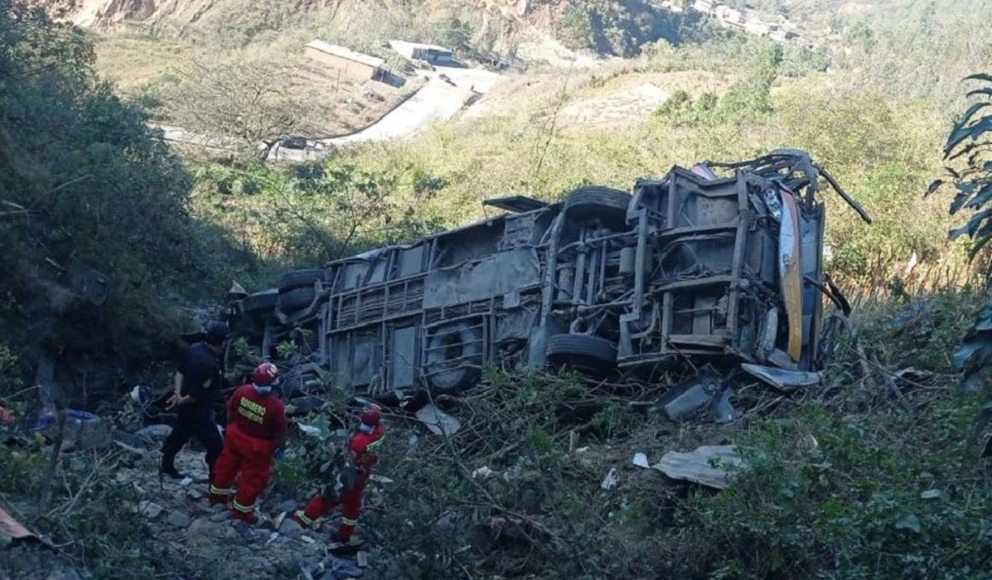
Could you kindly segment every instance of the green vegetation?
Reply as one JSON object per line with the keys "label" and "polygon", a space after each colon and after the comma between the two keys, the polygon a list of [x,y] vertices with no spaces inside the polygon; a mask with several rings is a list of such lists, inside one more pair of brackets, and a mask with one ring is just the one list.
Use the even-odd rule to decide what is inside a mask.
{"label": "green vegetation", "polygon": [[[480,202],[485,198],[521,191],[545,200],[558,199],[578,184],[596,182],[627,188],[638,177],[662,174],[672,164],[687,165],[697,160],[732,160],[782,147],[807,148],[873,216],[876,222],[868,227],[836,196],[825,192],[829,218],[827,241],[834,251],[829,271],[850,292],[887,296],[893,289],[912,294],[970,282],[976,273],[966,259],[967,243],[947,244],[945,232],[952,224],[940,200],[919,197],[934,174],[940,172],[939,158],[933,154],[943,130],[942,111],[932,104],[911,99],[892,99],[870,89],[837,91],[826,79],[812,73],[798,79],[782,76],[786,61],[781,49],[768,41],[750,41],[712,49],[656,46],[650,55],[587,73],[572,72],[566,79],[555,73],[529,76],[530,89],[514,85],[493,92],[492,114],[440,127],[410,141],[369,145],[336,153],[328,162],[274,169],[250,164],[221,165],[207,161],[197,165],[196,215],[224,227],[232,238],[264,259],[319,261],[341,255],[337,248],[319,240],[333,234],[350,240],[354,253],[373,244],[408,240],[439,228],[454,227],[484,216]],[[687,71],[703,69],[729,81],[727,88],[691,81],[647,119],[632,119],[622,131],[597,130],[554,121],[562,108],[608,90],[630,76],[664,86]],[[356,196],[349,180],[362,175],[388,196],[377,202],[375,193]],[[375,219],[356,225],[349,218],[374,214]],[[499,101],[512,99],[513,107],[499,108]]]}
{"label": "green vegetation", "polygon": [[[134,336],[171,337],[179,324],[176,306],[204,305],[235,278],[251,291],[266,287],[277,273],[412,239],[485,216],[481,199],[520,192],[553,201],[585,182],[628,188],[634,179],[700,160],[733,160],[781,147],[807,148],[876,219],[868,227],[835,196],[828,197],[829,272],[858,302],[854,323],[860,342],[842,341],[823,388],[783,399],[767,389],[742,389],[738,400],[749,421],[727,426],[673,424],[628,402],[657,400],[671,384],[591,384],[571,376],[487,371],[485,383],[465,399],[437,401],[461,418],[464,426],[450,440],[395,422],[378,472],[393,481],[369,488],[387,509],[369,509],[361,520],[411,576],[439,578],[530,575],[548,578],[674,577],[688,580],[782,578],[985,578],[991,544],[987,474],[973,444],[985,427],[973,421],[986,397],[991,311],[979,289],[989,257],[988,99],[967,110],[945,143],[956,193],[948,216],[946,198],[919,195],[942,169],[939,149],[946,131],[946,108],[898,85],[862,84],[928,60],[945,44],[919,39],[901,60],[879,59],[862,77],[848,72],[897,42],[870,13],[857,25],[846,15],[833,24],[853,41],[854,52],[832,62],[841,75],[824,74],[828,55],[759,40],[721,37],[686,45],[653,20],[637,21],[616,2],[593,2],[565,10],[563,21],[574,45],[638,57],[585,72],[534,73],[493,91],[486,114],[435,127],[412,140],[337,151],[322,162],[266,166],[251,156],[175,153],[146,128],[148,106],[178,86],[195,89],[196,79],[167,79],[132,103],[123,102],[95,75],[91,41],[12,0],[0,0],[0,266],[0,322],[8,332],[0,343],[0,404],[24,417],[36,393],[23,379],[27,348],[40,342],[67,363],[111,352],[148,362],[164,354],[153,341],[136,348]],[[65,556],[90,567],[97,577],[142,578],[159,573],[168,549],[130,509],[139,496],[111,476],[126,460],[120,452],[53,463],[29,441],[20,449],[0,445],[0,502],[20,518],[53,534]],[[500,18],[438,1],[422,11],[410,3],[359,3],[304,18],[296,6],[266,2],[230,5],[199,20],[169,59],[191,46],[221,46],[235,62],[289,27],[301,39],[321,30],[329,41],[352,37],[355,49],[389,35],[442,42],[469,52],[509,49]],[[748,463],[719,493],[665,481],[658,473],[629,466],[635,450],[651,457],[727,440],[737,444]],[[566,107],[647,81],[670,92],[672,97],[649,114],[603,129],[567,120]],[[277,95],[279,72],[253,70],[263,98],[255,112],[214,110],[214,129],[242,123],[241,139],[301,128],[297,106]],[[327,409],[312,420],[322,437],[298,442],[279,466],[276,490],[302,500],[319,482],[333,424]],[[107,274],[115,284],[110,302],[98,308],[67,297],[46,259],[63,266],[76,256]],[[971,57],[951,50],[941,76],[969,64]],[[620,472],[620,486],[604,491],[599,484],[612,466]],[[173,13],[152,23],[150,35],[166,35]],[[968,394],[953,389],[963,365]],[[950,6],[926,23],[961,14]],[[964,209],[977,210],[963,226],[958,215]],[[949,244],[945,232],[955,225],[958,239]],[[216,86],[199,86],[218,102]],[[964,348],[951,357],[970,325]],[[992,95],[985,84],[972,97]],[[915,368],[898,377],[888,370]]]}
{"label": "green vegetation", "polygon": [[[51,339],[56,353],[68,348],[82,348],[94,353],[114,352],[127,328],[153,333],[167,319],[165,303],[178,295],[173,284],[183,279],[184,291],[209,291],[216,264],[202,259],[201,237],[207,230],[188,217],[188,194],[193,182],[179,158],[144,125],[146,114],[139,108],[125,104],[93,72],[94,54],[91,45],[78,30],[50,23],[41,13],[9,0],[0,1],[0,151],[0,199],[5,204],[0,219],[0,261],[6,274],[0,282],[0,295],[5,297],[0,313],[8,339],[17,345]],[[47,282],[59,273],[49,265],[65,268],[72,258],[80,258],[111,277],[113,294],[105,309],[95,314],[72,296],[56,293]],[[60,314],[57,332],[34,329],[31,336],[21,336],[25,326],[16,321],[21,315],[37,316],[46,312]],[[65,345],[65,337],[93,324],[95,316],[101,329],[84,343]]]}
{"label": "green vegetation", "polygon": [[560,22],[556,26],[563,41],[572,48],[593,50],[598,53],[628,57],[637,55],[645,44],[662,40],[677,45],[687,40],[700,39],[704,35],[697,13],[671,13],[640,0],[594,0],[582,2],[561,3],[566,5]]}
{"label": "green vegetation", "polygon": [[939,100],[957,100],[959,96],[959,82],[961,78],[987,65],[989,52],[984,25],[992,15],[992,5],[982,2],[968,3],[951,0],[920,2],[913,0],[876,0],[869,2],[856,2],[844,0],[755,0],[746,2],[772,15],[778,8],[785,8],[790,20],[811,33],[815,40],[829,42],[834,48],[835,65],[840,73],[854,82],[867,80],[889,95],[908,95],[933,98]]}

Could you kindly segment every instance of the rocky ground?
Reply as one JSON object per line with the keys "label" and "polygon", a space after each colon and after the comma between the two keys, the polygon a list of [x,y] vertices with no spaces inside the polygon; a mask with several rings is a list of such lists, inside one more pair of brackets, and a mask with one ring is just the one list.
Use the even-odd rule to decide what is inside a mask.
{"label": "rocky ground", "polygon": [[[366,542],[361,526],[351,545],[330,552],[330,535],[340,519],[336,513],[317,530],[304,532],[287,517],[306,502],[307,497],[291,498],[270,492],[260,500],[259,509],[265,520],[253,528],[231,519],[229,510],[207,504],[208,480],[202,452],[184,451],[177,457],[176,466],[186,476],[183,480],[159,479],[156,468],[159,456],[155,445],[150,444],[144,456],[116,470],[111,477],[112,484],[136,492],[137,499],[128,511],[145,522],[152,538],[149,543],[162,554],[156,558],[157,578],[222,580],[226,579],[301,578],[308,580],[331,580],[364,576],[374,578],[400,578],[396,562],[387,561],[375,543],[373,533]],[[0,580],[74,580],[88,578],[89,571],[78,569],[59,548],[32,541],[7,544],[0,543]],[[373,503],[376,491],[373,483],[369,488]]]}

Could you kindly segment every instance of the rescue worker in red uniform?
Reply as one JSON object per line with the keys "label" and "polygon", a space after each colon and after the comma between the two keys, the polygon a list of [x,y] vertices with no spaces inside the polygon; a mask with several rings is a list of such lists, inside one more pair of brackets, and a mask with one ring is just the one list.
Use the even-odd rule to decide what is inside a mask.
{"label": "rescue worker in red uniform", "polygon": [[208,499],[210,504],[227,505],[235,479],[240,472],[241,480],[232,504],[232,511],[235,518],[253,524],[259,521],[254,509],[257,498],[265,490],[273,471],[272,464],[275,453],[284,446],[288,429],[284,403],[271,391],[279,382],[278,369],[274,364],[266,362],[257,366],[252,375],[252,382],[239,387],[227,401],[227,424],[223,450],[217,461]]}
{"label": "rescue worker in red uniform", "polygon": [[376,406],[361,414],[358,431],[351,436],[344,454],[345,465],[339,465],[338,473],[335,480],[310,499],[304,510],[295,512],[292,517],[301,527],[312,528],[318,519],[326,515],[340,503],[342,519],[340,526],[331,537],[334,542],[348,543],[358,523],[364,490],[373,469],[378,462],[378,449],[382,443],[385,432],[380,422],[380,411]]}

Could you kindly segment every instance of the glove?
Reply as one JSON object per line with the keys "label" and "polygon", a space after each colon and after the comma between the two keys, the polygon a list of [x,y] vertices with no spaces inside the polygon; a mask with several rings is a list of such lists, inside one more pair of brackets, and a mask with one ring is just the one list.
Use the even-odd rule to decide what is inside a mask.
{"label": "glove", "polygon": [[283,458],[284,454],[284,449],[278,449],[274,454],[273,459],[274,457],[274,461],[278,462],[279,461]]}

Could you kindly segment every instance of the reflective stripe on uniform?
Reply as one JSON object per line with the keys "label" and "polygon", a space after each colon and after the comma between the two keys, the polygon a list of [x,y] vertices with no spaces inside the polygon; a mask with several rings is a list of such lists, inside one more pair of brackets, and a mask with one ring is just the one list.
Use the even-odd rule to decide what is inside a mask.
{"label": "reflective stripe on uniform", "polygon": [[299,509],[295,514],[302,522],[311,527],[314,523],[314,520],[306,516],[305,512]]}
{"label": "reflective stripe on uniform", "polygon": [[355,519],[345,518],[343,517],[341,521],[343,525],[352,526],[352,527],[357,526],[359,520]]}
{"label": "reflective stripe on uniform", "polygon": [[215,485],[210,485],[209,489],[209,493],[217,495],[229,495],[234,491],[230,488],[220,488],[213,486]]}
{"label": "reflective stripe on uniform", "polygon": [[254,509],[254,505],[248,506],[244,506],[240,504],[237,500],[234,500],[232,504],[233,509],[243,513],[251,513]]}

